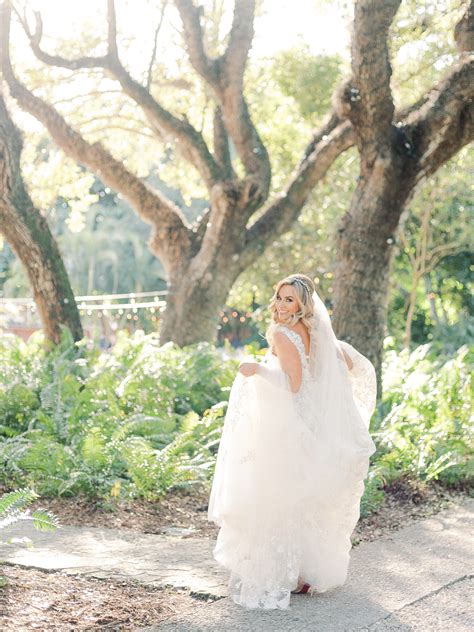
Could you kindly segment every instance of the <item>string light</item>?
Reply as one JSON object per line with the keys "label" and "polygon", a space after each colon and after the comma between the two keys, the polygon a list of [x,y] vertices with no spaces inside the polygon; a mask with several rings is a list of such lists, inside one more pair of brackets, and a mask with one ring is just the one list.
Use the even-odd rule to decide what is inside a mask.
{"label": "string light", "polygon": [[[166,307],[166,302],[163,298],[167,291],[85,296],[76,296],[75,298],[80,316],[92,317],[96,311],[98,319],[108,319],[111,323],[112,330],[115,331],[120,325],[115,321],[121,321],[124,316],[127,321],[139,321],[138,311],[144,311],[145,319],[154,323],[160,320],[160,316]],[[248,318],[257,321],[262,321],[261,309],[257,309],[253,312],[247,311],[241,314],[235,309],[228,312],[221,310],[219,316],[223,324],[230,323],[231,318],[236,318],[241,323],[245,323]],[[36,304],[27,298],[15,299],[0,299],[0,314],[5,306],[10,309],[24,308],[27,314],[37,312]],[[106,300],[111,301],[119,298],[129,299],[129,303],[123,303],[103,302]],[[136,298],[152,296],[152,302],[137,302]],[[217,324],[217,329],[222,330],[222,324]]]}
{"label": "string light", "polygon": [[[154,297],[154,301],[158,301],[160,296],[166,296],[168,292],[165,289],[161,291],[153,291],[134,293],[101,295],[75,296],[75,301],[83,303],[91,301],[94,302],[98,301],[122,299],[149,297]],[[5,299],[0,298],[0,306],[5,303],[9,304],[23,304],[34,305],[34,300],[30,297],[24,297],[20,298],[16,297]],[[65,303],[69,301],[64,298]]]}

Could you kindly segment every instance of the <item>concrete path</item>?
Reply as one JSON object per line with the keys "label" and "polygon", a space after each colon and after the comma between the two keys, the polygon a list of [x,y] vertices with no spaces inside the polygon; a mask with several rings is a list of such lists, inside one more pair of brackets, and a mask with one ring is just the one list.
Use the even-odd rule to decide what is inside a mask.
{"label": "concrete path", "polygon": [[63,569],[68,572],[98,577],[131,578],[148,584],[187,587],[196,595],[218,598],[203,609],[187,611],[159,626],[145,628],[141,631],[172,630],[185,632],[226,631],[272,632],[283,631],[311,632],[356,631],[384,632],[395,630],[410,631],[465,632],[474,630],[474,618],[468,596],[472,589],[473,553],[472,529],[474,510],[474,500],[468,500],[463,504],[411,525],[374,542],[361,544],[351,552],[351,562],[348,580],[342,588],[325,594],[293,596],[289,610],[279,611],[246,610],[235,604],[226,595],[227,573],[212,560],[213,540],[137,534],[115,530],[66,527],[53,534],[41,534],[33,530],[30,524],[14,525],[2,533],[3,540],[9,535],[29,535],[34,541],[35,548],[30,550],[17,547],[0,547],[0,560],[47,569]]}
{"label": "concrete path", "polygon": [[29,520],[12,526],[0,533],[0,540],[5,541],[10,537],[29,537],[33,542],[33,548],[29,549],[22,546],[0,546],[0,561],[48,570],[62,570],[70,574],[122,580],[132,579],[148,585],[187,588],[195,595],[219,597],[227,595],[227,576],[225,570],[218,567],[212,556],[214,541],[209,539],[143,534],[111,529],[65,526],[53,533],[40,533],[35,530]]}

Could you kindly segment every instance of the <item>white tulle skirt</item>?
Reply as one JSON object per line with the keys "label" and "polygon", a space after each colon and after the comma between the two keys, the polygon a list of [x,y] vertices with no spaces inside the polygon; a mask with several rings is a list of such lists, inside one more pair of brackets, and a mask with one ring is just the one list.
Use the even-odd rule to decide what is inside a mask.
{"label": "white tulle skirt", "polygon": [[277,388],[257,375],[245,379],[239,372],[233,384],[219,448],[209,504],[208,519],[221,526],[213,553],[216,560],[230,571],[229,594],[236,603],[248,608],[283,609],[289,606],[291,590],[295,589],[299,575],[316,591],[321,592],[341,586],[345,581],[349,565],[351,544],[350,537],[359,517],[359,508],[370,457],[375,448],[367,429],[367,421],[353,408],[354,399],[349,382],[347,392],[339,394],[347,405],[337,410],[346,410],[344,432],[338,432],[336,445],[333,436],[327,434],[328,423],[324,428],[313,427],[297,412],[294,395]]}

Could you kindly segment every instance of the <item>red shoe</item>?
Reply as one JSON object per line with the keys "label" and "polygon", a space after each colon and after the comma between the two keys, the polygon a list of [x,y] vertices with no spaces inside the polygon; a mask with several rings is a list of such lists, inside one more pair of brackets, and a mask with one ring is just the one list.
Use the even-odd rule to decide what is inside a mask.
{"label": "red shoe", "polygon": [[310,584],[306,583],[304,583],[304,584],[300,590],[297,590],[291,591],[291,594],[306,594],[310,588],[311,587]]}

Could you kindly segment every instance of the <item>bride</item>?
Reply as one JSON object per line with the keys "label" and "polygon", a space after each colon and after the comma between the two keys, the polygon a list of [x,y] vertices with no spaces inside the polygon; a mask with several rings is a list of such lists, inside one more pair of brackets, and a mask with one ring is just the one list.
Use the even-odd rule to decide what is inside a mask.
{"label": "bride", "polygon": [[216,560],[230,571],[229,593],[235,602],[247,608],[288,608],[291,592],[323,592],[343,585],[347,576],[351,545],[350,536],[360,516],[360,501],[371,455],[376,449],[367,428],[375,405],[376,381],[373,365],[351,346],[336,339],[327,310],[316,292],[314,282],[307,275],[295,274],[280,281],[269,304],[272,321],[266,333],[269,348],[262,362],[246,361],[241,364],[232,387],[217,457],[208,510],[208,519],[221,527],[213,553]]}

